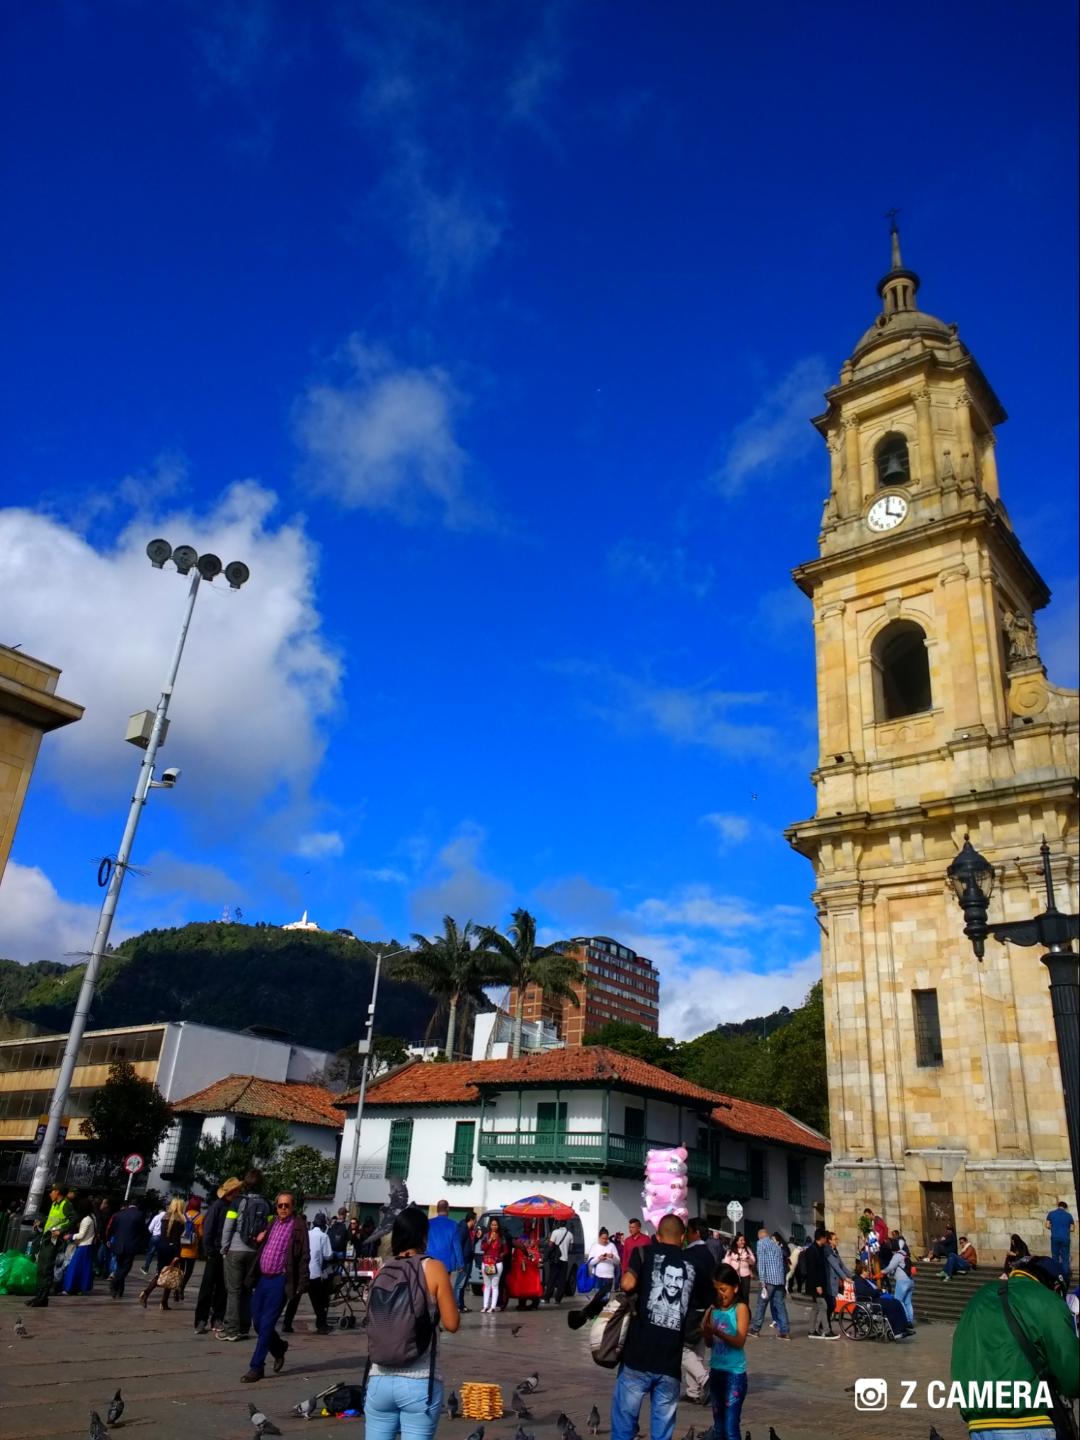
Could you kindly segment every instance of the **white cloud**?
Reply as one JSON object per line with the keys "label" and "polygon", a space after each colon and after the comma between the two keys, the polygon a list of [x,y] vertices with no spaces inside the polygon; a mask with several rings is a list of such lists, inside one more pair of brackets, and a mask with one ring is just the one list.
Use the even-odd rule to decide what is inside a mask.
{"label": "white cloud", "polygon": [[693,1038],[724,1022],[731,1022],[769,1013],[785,1005],[792,1009],[802,1004],[812,984],[821,977],[820,955],[814,952],[764,972],[734,958],[727,964],[668,964],[663,967],[661,977],[661,1030],[677,1039]]}
{"label": "white cloud", "polygon": [[740,493],[751,476],[767,475],[803,456],[814,445],[814,433],[807,418],[820,409],[823,392],[829,384],[829,369],[821,357],[811,356],[798,361],[761,399],[751,413],[733,427],[724,446],[723,459],[712,477],[712,483],[721,494],[731,497]]}
{"label": "white cloud", "polygon": [[608,552],[607,560],[609,571],[615,579],[628,583],[644,585],[656,589],[675,589],[702,600],[712,588],[715,572],[712,566],[695,562],[682,547],[633,541],[625,538],[616,543]]}
{"label": "white cloud", "polygon": [[410,915],[415,928],[426,931],[441,928],[442,916],[450,914],[462,924],[470,919],[480,924],[500,925],[512,891],[506,882],[481,867],[480,854],[485,836],[484,830],[467,823],[440,851],[424,880],[409,898]]}
{"label": "white cloud", "polygon": [[[158,851],[137,866],[144,873],[137,877],[137,894],[180,896],[206,902],[218,910],[243,898],[242,887],[224,870],[218,866],[204,862],[188,860],[166,851]],[[130,896],[130,891],[125,890],[125,904]]]}
{"label": "white cloud", "polygon": [[361,879],[376,883],[401,885],[407,883],[408,877],[402,871],[392,867],[376,867],[378,868],[363,869],[358,873]]}
{"label": "white cloud", "polygon": [[[0,957],[27,963],[41,959],[77,964],[81,954],[90,950],[100,913],[97,906],[63,900],[42,869],[9,859],[0,887]],[[113,931],[113,943],[117,943],[126,933],[118,924]]]}
{"label": "white cloud", "polygon": [[750,832],[751,822],[743,816],[721,812],[715,812],[701,816],[702,822],[713,828],[718,836],[722,848],[736,844],[746,839]]}
{"label": "white cloud", "polygon": [[[650,898],[628,907],[614,891],[577,875],[542,886],[537,897],[546,917],[539,936],[546,943],[576,935],[608,934],[656,963],[661,977],[660,1032],[682,1040],[698,1035],[720,1023],[766,1013],[782,1005],[797,1006],[821,971],[818,955],[804,955],[812,918],[810,910],[787,906],[762,907],[744,898],[716,894],[704,885],[683,887],[670,896]],[[791,960],[792,948],[804,958]]]}
{"label": "white cloud", "polygon": [[344,840],[338,831],[317,832],[313,831],[300,836],[294,853],[299,857],[316,860],[340,857],[344,852]]}
{"label": "white cloud", "polygon": [[261,807],[264,834],[268,816],[304,813],[310,808],[309,790],[324,751],[323,725],[337,705],[342,666],[321,633],[315,598],[316,549],[298,520],[270,526],[276,496],[252,480],[235,484],[206,510],[167,508],[163,502],[133,519],[110,544],[92,544],[69,523],[25,509],[0,509],[0,590],[4,595],[6,630],[25,650],[63,668],[58,692],[86,706],[84,719],[49,736],[39,755],[39,774],[61,786],[69,804],[112,807],[134,777],[137,756],[122,740],[129,714],[155,705],[176,638],[188,584],[171,567],[155,572],[144,555],[146,541],[156,535],[249,564],[252,580],[236,593],[220,582],[200,589],[172,704],[162,763],[182,766],[183,778],[167,802],[183,815],[244,835],[252,811]]}
{"label": "white cloud", "polygon": [[341,351],[349,372],[342,383],[313,382],[298,402],[295,419],[296,435],[302,449],[304,475],[347,507],[387,511],[402,519],[416,521],[435,508],[450,526],[476,524],[480,513],[467,501],[462,484],[468,458],[454,436],[454,420],[462,402],[445,371],[438,367],[414,368],[397,366],[386,351],[367,345],[353,334]]}
{"label": "white cloud", "polygon": [[451,183],[437,184],[431,177],[435,164],[419,145],[399,143],[396,147],[397,160],[386,174],[381,194],[391,196],[400,214],[407,247],[438,289],[467,278],[488,259],[501,242],[505,227],[501,202],[467,184],[461,176]]}

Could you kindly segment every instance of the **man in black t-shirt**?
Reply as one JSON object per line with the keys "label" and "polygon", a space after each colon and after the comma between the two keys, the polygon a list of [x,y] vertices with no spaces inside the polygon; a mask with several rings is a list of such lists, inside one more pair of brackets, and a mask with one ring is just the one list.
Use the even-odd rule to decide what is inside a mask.
{"label": "man in black t-shirt", "polygon": [[634,1251],[621,1282],[623,1290],[637,1294],[637,1311],[630,1321],[612,1401],[611,1440],[633,1440],[644,1397],[651,1397],[651,1440],[672,1440],[679,1397],[683,1349],[696,1273],[682,1248],[684,1225],[677,1216],[667,1215],[660,1222],[654,1244]]}

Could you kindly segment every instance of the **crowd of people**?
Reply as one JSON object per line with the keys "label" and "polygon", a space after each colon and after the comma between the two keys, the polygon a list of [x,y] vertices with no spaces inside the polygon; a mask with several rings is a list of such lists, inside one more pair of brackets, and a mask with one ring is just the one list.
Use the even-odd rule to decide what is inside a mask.
{"label": "crowd of people", "polygon": [[[651,1398],[651,1440],[671,1440],[679,1399],[712,1406],[711,1440],[737,1440],[749,1387],[748,1342],[762,1335],[767,1317],[778,1341],[791,1341],[788,1297],[799,1294],[809,1301],[809,1339],[837,1339],[839,1317],[858,1305],[880,1316],[892,1339],[910,1339],[915,1333],[914,1276],[935,1267],[943,1283],[980,1266],[975,1246],[950,1226],[917,1258],[903,1235],[869,1207],[858,1220],[850,1269],[835,1233],[821,1226],[804,1243],[760,1227],[753,1245],[744,1233],[723,1237],[700,1218],[664,1217],[652,1238],[635,1217],[624,1234],[601,1228],[570,1283],[575,1231],[564,1221],[530,1221],[512,1235],[499,1215],[451,1217],[447,1200],[439,1201],[433,1218],[408,1205],[379,1228],[373,1218],[352,1219],[345,1208],[307,1221],[291,1193],[266,1199],[257,1170],[225,1180],[210,1199],[175,1197],[148,1218],[132,1200],[115,1207],[54,1188],[37,1239],[38,1290],[30,1305],[47,1307],[52,1297],[88,1295],[99,1278],[120,1301],[138,1255],[143,1251],[141,1305],[183,1302],[199,1259],[204,1260],[192,1316],[194,1332],[228,1342],[255,1341],[244,1383],[283,1370],[301,1298],[308,1295],[316,1334],[327,1334],[332,1275],[346,1262],[378,1261],[378,1285],[393,1278],[395,1265],[408,1274],[430,1320],[431,1346],[423,1351],[381,1352],[370,1327],[367,1420],[376,1440],[391,1440],[406,1416],[411,1440],[431,1440],[443,1405],[435,1332],[457,1330],[475,1276],[483,1314],[494,1315],[516,1298],[519,1305],[560,1304],[573,1292],[588,1293],[587,1307],[571,1312],[572,1327],[598,1314],[616,1290],[635,1296],[612,1400],[611,1440],[634,1440],[643,1399]],[[1069,1272],[1073,1219],[1063,1201],[1045,1218],[1053,1254],[1040,1260],[1019,1234],[1013,1234],[1000,1271],[1016,1310],[1047,1332],[1040,1351],[1062,1394],[1069,1395],[1068,1338],[1075,1361],[1075,1329],[1061,1300]],[[980,1365],[1006,1363],[1020,1376],[1030,1362],[1001,1331],[1003,1308],[986,1286],[968,1307],[957,1331],[953,1372],[980,1378]],[[370,1315],[377,1319],[376,1284],[371,1282]]]}

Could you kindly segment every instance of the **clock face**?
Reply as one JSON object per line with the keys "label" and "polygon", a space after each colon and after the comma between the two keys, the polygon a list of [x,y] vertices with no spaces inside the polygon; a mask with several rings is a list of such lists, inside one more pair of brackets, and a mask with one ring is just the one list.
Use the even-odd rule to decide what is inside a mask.
{"label": "clock face", "polygon": [[869,529],[876,532],[884,532],[892,529],[901,524],[908,514],[908,502],[903,495],[893,493],[879,497],[870,507],[866,516],[866,523]]}

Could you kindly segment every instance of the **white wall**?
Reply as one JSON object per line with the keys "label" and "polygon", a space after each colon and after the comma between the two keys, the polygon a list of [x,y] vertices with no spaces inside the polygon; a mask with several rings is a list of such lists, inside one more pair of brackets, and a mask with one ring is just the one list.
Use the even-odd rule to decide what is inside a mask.
{"label": "white wall", "polygon": [[157,1085],[167,1100],[182,1100],[230,1074],[252,1075],[269,1080],[302,1082],[325,1066],[331,1057],[328,1052],[188,1022],[172,1022],[166,1028],[158,1066]]}

